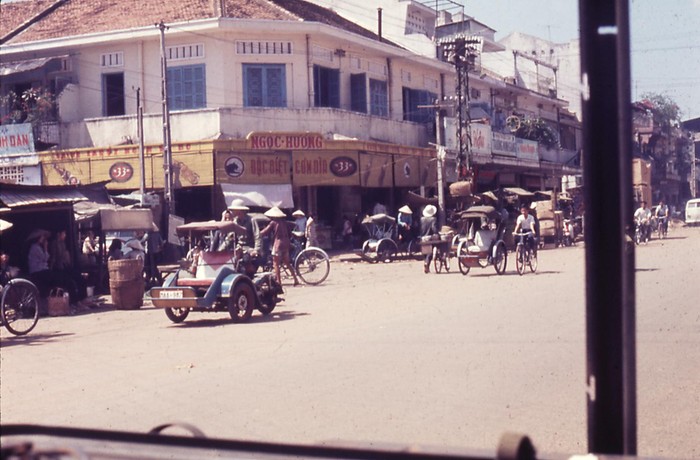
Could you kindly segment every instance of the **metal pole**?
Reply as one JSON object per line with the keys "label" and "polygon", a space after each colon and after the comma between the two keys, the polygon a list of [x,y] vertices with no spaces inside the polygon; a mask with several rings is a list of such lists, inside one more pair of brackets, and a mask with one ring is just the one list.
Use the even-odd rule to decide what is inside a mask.
{"label": "metal pole", "polygon": [[162,106],[163,130],[163,156],[165,176],[164,187],[167,214],[173,214],[175,211],[175,203],[173,189],[173,166],[171,145],[170,124],[167,91],[167,64],[165,42],[165,38],[164,34],[167,27],[162,21],[156,25],[160,31],[161,61],[161,84]]}
{"label": "metal pole", "polygon": [[438,226],[441,227],[445,224],[445,202],[444,191],[445,187],[444,172],[444,161],[446,154],[445,148],[443,144],[443,138],[442,131],[443,123],[442,110],[439,105],[439,101],[435,101],[438,108],[436,112],[436,146],[437,152],[436,157],[437,161],[438,201]]}
{"label": "metal pole", "polygon": [[636,388],[634,247],[627,235],[632,226],[631,135],[628,9],[628,0],[579,0],[581,39],[582,100],[583,114],[586,223],[586,292],[588,419],[588,450],[593,453],[627,455],[636,455]]}
{"label": "metal pole", "polygon": [[139,143],[139,154],[140,176],[140,204],[143,208],[145,205],[145,165],[144,144],[143,113],[143,108],[141,104],[140,93],[141,89],[137,88],[136,92],[137,96],[137,127]]}

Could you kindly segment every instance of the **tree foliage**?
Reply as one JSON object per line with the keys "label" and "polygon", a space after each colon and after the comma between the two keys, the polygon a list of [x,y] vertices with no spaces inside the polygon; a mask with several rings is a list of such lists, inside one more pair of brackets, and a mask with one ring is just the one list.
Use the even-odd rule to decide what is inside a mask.
{"label": "tree foliage", "polygon": [[559,148],[559,140],[556,131],[541,118],[529,118],[521,121],[519,128],[515,131],[515,136],[521,138],[535,141],[542,144],[548,148]]}
{"label": "tree foliage", "polygon": [[678,105],[668,96],[657,93],[646,93],[642,95],[643,101],[647,101],[651,104],[652,108],[651,110],[655,124],[661,127],[663,131],[668,132],[673,128],[680,126],[680,123],[682,114]]}
{"label": "tree foliage", "polygon": [[12,90],[4,96],[0,97],[0,104],[4,110],[2,110],[3,116],[2,123],[30,123],[35,129],[40,123],[51,121],[55,121],[57,110],[57,104],[55,96],[48,89],[42,88],[30,88],[18,95]]}

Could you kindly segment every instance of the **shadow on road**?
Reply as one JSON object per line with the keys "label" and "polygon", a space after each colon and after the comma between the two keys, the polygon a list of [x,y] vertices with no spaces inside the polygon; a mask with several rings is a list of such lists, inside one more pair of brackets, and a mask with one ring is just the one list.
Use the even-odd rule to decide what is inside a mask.
{"label": "shadow on road", "polygon": [[229,316],[222,316],[215,318],[190,319],[194,317],[190,316],[182,323],[176,324],[171,324],[170,327],[187,328],[213,327],[232,326],[236,326],[243,327],[247,324],[266,323],[291,320],[299,316],[305,316],[309,313],[286,311],[272,311],[274,312],[267,316],[256,313],[245,323],[234,323]]}
{"label": "shadow on road", "polygon": [[53,333],[33,334],[31,331],[28,335],[22,336],[14,336],[3,338],[0,344],[0,348],[5,348],[18,345],[29,346],[43,345],[43,344],[52,342],[62,338],[76,335],[72,333]]}
{"label": "shadow on road", "polygon": [[635,271],[640,272],[649,272],[658,271],[658,268],[636,268]]}

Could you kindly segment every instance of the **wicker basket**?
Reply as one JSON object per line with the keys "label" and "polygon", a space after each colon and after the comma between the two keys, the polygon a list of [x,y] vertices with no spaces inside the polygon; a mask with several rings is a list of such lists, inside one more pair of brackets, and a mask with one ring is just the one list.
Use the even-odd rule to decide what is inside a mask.
{"label": "wicker basket", "polygon": [[139,259],[125,259],[121,260],[112,260],[108,261],[109,281],[126,281],[138,279],[142,277],[143,265],[143,260]]}
{"label": "wicker basket", "polygon": [[125,280],[110,280],[110,293],[112,298],[112,302],[116,309],[128,310],[129,309],[139,309],[143,304],[143,299],[145,287],[145,283],[142,277],[137,278],[139,279]]}

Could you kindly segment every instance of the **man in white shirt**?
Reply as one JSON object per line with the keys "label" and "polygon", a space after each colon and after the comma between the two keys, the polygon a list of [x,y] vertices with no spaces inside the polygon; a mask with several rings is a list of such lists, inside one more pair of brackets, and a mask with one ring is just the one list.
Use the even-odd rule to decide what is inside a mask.
{"label": "man in white shirt", "polygon": [[651,231],[650,222],[652,214],[651,215],[651,210],[647,208],[647,202],[642,200],[640,207],[635,211],[634,215],[634,219],[637,225],[641,227],[643,236],[645,240],[649,241]]}
{"label": "man in white shirt", "polygon": [[525,236],[525,244],[528,244],[533,253],[536,251],[536,245],[532,243],[534,242],[535,226],[535,220],[533,216],[529,214],[529,207],[523,203],[521,206],[521,214],[517,217],[516,221],[516,225],[514,231],[515,233],[522,232],[531,232]]}

